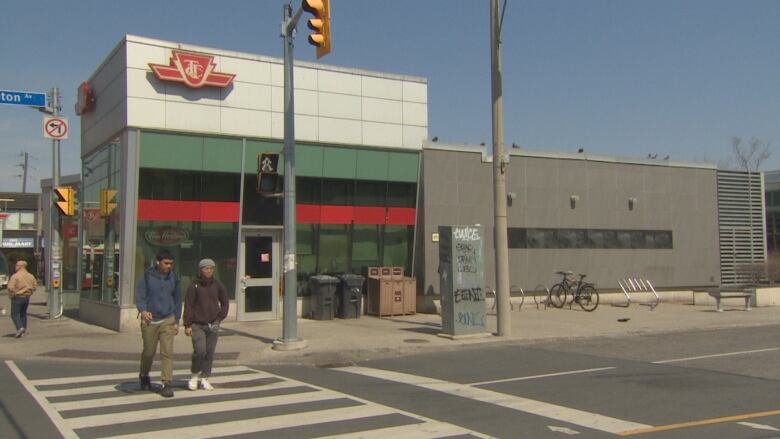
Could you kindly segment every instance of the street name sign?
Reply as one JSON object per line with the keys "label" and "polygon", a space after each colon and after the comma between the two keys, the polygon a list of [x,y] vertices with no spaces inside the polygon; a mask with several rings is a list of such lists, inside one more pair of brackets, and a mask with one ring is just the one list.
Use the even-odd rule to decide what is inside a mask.
{"label": "street name sign", "polygon": [[14,91],[0,90],[0,104],[20,105],[38,107],[46,107],[46,94],[44,93],[29,92],[23,91]]}

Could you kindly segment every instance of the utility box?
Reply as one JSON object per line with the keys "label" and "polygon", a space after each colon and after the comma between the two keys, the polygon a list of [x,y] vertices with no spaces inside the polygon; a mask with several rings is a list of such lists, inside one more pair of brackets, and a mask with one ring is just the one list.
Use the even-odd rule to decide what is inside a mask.
{"label": "utility box", "polygon": [[365,279],[363,276],[352,274],[344,274],[339,277],[340,281],[337,296],[338,302],[337,307],[338,313],[338,317],[343,319],[352,318],[359,318],[362,310],[362,304],[363,286]]}
{"label": "utility box", "polygon": [[331,276],[323,275],[316,275],[309,278],[309,285],[311,293],[312,314],[311,318],[317,320],[333,320],[336,308],[335,293],[339,283],[339,279]]}
{"label": "utility box", "polygon": [[442,335],[452,337],[486,334],[486,315],[483,248],[484,230],[480,225],[466,225],[464,226],[439,226],[439,265],[442,314]]}

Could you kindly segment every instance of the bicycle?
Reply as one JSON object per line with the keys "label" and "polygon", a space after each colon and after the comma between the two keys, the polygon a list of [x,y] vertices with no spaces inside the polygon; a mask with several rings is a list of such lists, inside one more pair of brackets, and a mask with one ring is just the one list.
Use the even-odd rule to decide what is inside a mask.
{"label": "bicycle", "polygon": [[[591,312],[597,308],[599,303],[599,295],[594,285],[583,281],[587,274],[579,274],[579,280],[576,281],[569,278],[575,273],[570,271],[564,272],[560,271],[555,273],[562,275],[562,281],[556,284],[551,287],[548,299],[548,303],[556,308],[562,308],[565,304],[567,300],[567,294],[572,296],[572,303],[577,302],[584,311]],[[574,292],[572,294],[572,288],[574,288]]]}

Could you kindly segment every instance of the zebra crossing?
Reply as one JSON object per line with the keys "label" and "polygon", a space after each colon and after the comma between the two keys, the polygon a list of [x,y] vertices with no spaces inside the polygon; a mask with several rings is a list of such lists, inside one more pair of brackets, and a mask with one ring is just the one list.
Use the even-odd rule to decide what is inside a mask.
{"label": "zebra crossing", "polygon": [[7,360],[8,367],[41,407],[65,438],[93,439],[100,438],[144,438],[152,436],[182,434],[189,438],[207,438],[231,436],[266,438],[289,437],[376,438],[393,437],[416,438],[485,438],[489,436],[457,426],[375,403],[350,395],[244,366],[216,367],[210,380],[217,388],[212,391],[187,391],[188,370],[175,371],[174,387],[178,390],[174,398],[163,398],[154,392],[139,391],[136,373],[123,373],[40,379],[28,379],[15,363]]}

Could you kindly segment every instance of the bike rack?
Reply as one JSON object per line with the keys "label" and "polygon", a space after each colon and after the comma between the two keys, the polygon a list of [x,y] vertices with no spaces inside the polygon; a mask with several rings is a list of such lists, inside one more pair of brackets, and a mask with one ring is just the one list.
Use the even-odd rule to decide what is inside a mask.
{"label": "bike rack", "polygon": [[[518,311],[520,311],[523,305],[525,296],[524,290],[516,285],[512,285],[510,288],[510,310],[514,310],[515,302],[518,306]],[[493,304],[491,311],[496,311],[496,291],[492,288],[486,285],[485,290],[485,297],[487,298],[491,296],[494,299]],[[519,300],[519,303],[516,302]],[[538,310],[538,303],[537,308]]]}
{"label": "bike rack", "polygon": [[628,308],[631,303],[631,298],[629,292],[634,293],[652,293],[655,297],[655,301],[652,303],[639,303],[640,305],[649,306],[650,310],[654,310],[660,302],[660,297],[657,293],[649,280],[641,277],[635,277],[631,278],[618,279],[618,283],[622,290],[626,298],[626,304],[612,304],[615,306]]}
{"label": "bike rack", "polygon": [[[534,288],[533,292],[543,291],[546,293],[544,296],[540,296],[537,294],[533,294],[534,302],[538,311],[540,305],[544,306],[545,311],[549,305],[550,292],[549,288],[541,284],[539,284]],[[541,299],[538,298],[541,297]]]}

